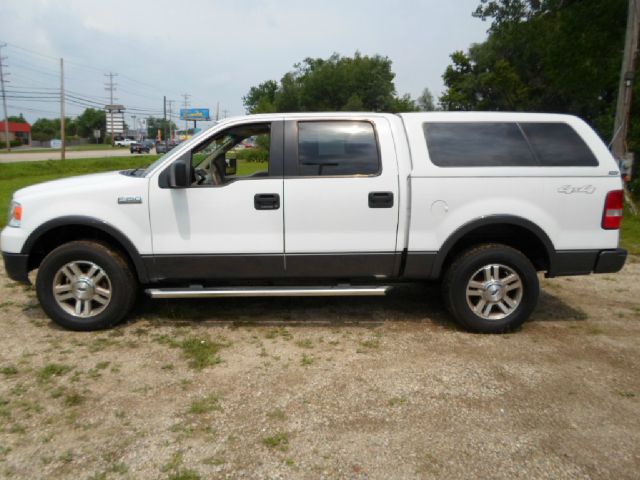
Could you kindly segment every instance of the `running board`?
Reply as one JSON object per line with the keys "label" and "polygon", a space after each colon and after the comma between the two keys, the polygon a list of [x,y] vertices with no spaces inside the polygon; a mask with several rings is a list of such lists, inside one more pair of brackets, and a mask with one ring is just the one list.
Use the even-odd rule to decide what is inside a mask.
{"label": "running board", "polygon": [[209,288],[200,287],[190,288],[163,288],[147,289],[146,293],[152,298],[211,298],[234,297],[285,297],[289,296],[308,297],[335,296],[385,296],[392,286],[346,286],[320,287],[233,287]]}

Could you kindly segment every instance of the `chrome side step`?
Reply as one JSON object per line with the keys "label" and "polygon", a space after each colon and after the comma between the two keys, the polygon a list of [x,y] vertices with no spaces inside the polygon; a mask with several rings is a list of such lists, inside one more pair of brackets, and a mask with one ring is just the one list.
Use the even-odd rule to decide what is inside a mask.
{"label": "chrome side step", "polygon": [[331,287],[232,287],[206,288],[202,287],[182,288],[161,288],[147,289],[146,293],[152,298],[211,298],[234,297],[277,297],[296,296],[300,297],[327,296],[384,296],[393,287],[389,286],[363,286],[339,285]]}

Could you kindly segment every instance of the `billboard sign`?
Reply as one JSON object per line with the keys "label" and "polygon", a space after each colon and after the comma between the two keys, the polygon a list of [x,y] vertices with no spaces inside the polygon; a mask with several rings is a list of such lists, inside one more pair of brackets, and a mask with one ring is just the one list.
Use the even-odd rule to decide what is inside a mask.
{"label": "billboard sign", "polygon": [[187,109],[180,109],[180,119],[184,120],[193,121],[210,121],[209,108],[189,108]]}

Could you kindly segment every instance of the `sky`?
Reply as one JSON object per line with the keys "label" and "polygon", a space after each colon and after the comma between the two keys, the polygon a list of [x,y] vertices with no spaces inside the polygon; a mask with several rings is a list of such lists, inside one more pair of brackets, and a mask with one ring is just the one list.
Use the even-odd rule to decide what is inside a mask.
{"label": "sky", "polygon": [[219,103],[220,117],[245,114],[242,99],[250,87],[270,79],[278,80],[297,63],[308,57],[326,58],[335,52],[347,57],[358,51],[366,55],[379,54],[391,58],[398,95],[409,94],[416,99],[427,86],[437,99],[444,89],[442,75],[450,61],[449,54],[485,40],[488,24],[470,16],[480,0],[325,0],[318,2],[295,0],[192,0],[186,1],[142,0],[4,0],[0,3],[0,44],[8,44],[1,52],[7,74],[8,115],[23,114],[30,122],[40,117],[59,117],[59,101],[55,99],[60,82],[60,56],[65,62],[65,88],[72,96],[66,104],[67,115],[78,115],[85,107],[108,104],[105,73],[115,73],[117,103],[125,105],[127,123],[132,116],[162,115],[163,95],[173,101],[172,111],[177,114],[187,92],[190,107],[210,108],[213,117]]}

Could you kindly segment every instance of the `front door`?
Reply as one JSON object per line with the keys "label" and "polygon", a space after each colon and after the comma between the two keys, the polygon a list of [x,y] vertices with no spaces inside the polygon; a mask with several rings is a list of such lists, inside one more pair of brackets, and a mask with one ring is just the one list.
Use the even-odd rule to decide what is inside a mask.
{"label": "front door", "polygon": [[153,279],[195,279],[264,278],[282,275],[284,270],[282,147],[283,122],[274,122],[237,124],[211,136],[188,153],[186,160],[192,164],[191,185],[187,188],[168,188],[165,178],[169,167],[150,182],[150,213],[153,248],[153,257],[147,261]]}
{"label": "front door", "polygon": [[348,278],[391,276],[394,270],[398,216],[398,170],[389,127],[386,119],[364,120],[353,119],[288,121],[285,130],[285,244],[286,270],[288,276]]}

